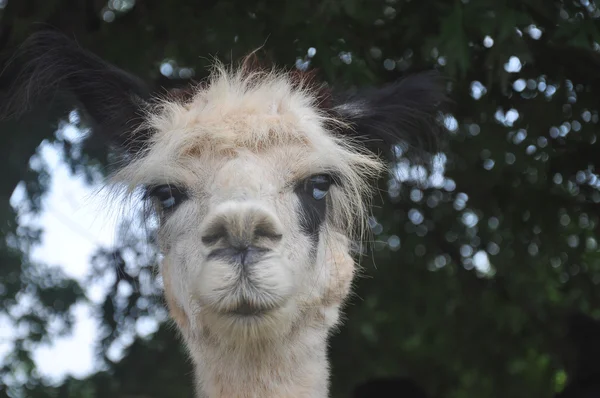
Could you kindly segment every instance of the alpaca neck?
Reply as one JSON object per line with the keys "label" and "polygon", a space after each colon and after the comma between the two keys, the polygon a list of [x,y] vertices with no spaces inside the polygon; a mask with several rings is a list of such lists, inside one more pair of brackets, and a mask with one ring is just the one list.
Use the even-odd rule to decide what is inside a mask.
{"label": "alpaca neck", "polygon": [[229,345],[206,338],[191,345],[192,357],[195,362],[198,398],[324,398],[328,397],[329,369],[327,358],[327,333],[322,324],[318,327],[307,327],[301,331],[296,331],[293,336],[283,336],[275,340],[250,343],[242,345]]}

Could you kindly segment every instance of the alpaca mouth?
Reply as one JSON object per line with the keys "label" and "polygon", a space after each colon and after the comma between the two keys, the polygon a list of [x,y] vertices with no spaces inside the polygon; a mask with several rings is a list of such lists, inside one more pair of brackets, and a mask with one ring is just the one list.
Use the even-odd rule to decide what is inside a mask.
{"label": "alpaca mouth", "polygon": [[259,316],[264,314],[270,311],[270,308],[254,306],[247,302],[245,302],[233,310],[228,313],[233,315],[246,317],[251,316]]}
{"label": "alpaca mouth", "polygon": [[237,307],[227,312],[229,315],[233,315],[239,317],[259,317],[267,314],[275,309],[275,306],[259,306],[253,305],[247,302],[245,302]]}
{"label": "alpaca mouth", "polygon": [[232,315],[239,317],[259,317],[267,314],[277,309],[279,306],[274,303],[259,305],[250,302],[246,300],[243,300],[234,308],[228,311],[227,310],[227,314]]}

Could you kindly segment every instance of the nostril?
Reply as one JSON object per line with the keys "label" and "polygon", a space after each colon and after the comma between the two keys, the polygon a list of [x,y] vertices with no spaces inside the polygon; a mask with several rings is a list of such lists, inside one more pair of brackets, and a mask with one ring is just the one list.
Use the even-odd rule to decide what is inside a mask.
{"label": "nostril", "polygon": [[201,239],[204,244],[213,244],[223,237],[224,236],[218,235],[203,235]]}
{"label": "nostril", "polygon": [[218,242],[221,238],[227,238],[228,235],[225,226],[221,225],[218,225],[214,227],[207,230],[205,234],[201,238],[202,242],[207,245],[214,244]]}
{"label": "nostril", "polygon": [[266,238],[276,242],[280,241],[282,238],[282,234],[278,233],[275,229],[269,226],[260,225],[255,228],[254,233],[254,237],[257,238]]}

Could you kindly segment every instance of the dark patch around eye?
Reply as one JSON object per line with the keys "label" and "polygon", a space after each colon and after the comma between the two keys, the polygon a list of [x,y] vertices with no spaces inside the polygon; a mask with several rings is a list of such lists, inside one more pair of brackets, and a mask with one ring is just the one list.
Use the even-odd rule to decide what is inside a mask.
{"label": "dark patch around eye", "polygon": [[327,211],[327,194],[331,185],[337,183],[338,179],[329,175],[324,174],[322,175],[314,175],[300,182],[294,190],[295,194],[298,196],[300,205],[299,210],[299,219],[302,232],[308,236],[315,245],[318,241],[320,228],[326,219]]}
{"label": "dark patch around eye", "polygon": [[326,216],[326,200],[315,201],[312,196],[300,188],[299,190],[295,190],[300,202],[300,225],[303,232],[309,236],[314,243],[318,242],[318,238],[320,227],[325,220]]}

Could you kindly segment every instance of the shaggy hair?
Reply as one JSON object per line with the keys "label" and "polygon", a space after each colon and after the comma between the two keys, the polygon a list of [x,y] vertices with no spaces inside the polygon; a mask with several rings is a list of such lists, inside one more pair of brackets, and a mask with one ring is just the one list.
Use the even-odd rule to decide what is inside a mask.
{"label": "shaggy hair", "polygon": [[32,36],[15,58],[21,72],[3,100],[3,115],[22,113],[35,101],[66,92],[87,115],[96,138],[102,136],[124,149],[127,161],[109,180],[130,194],[142,186],[160,218],[157,242],[164,257],[161,266],[167,304],[195,364],[198,397],[327,397],[328,389],[327,337],[338,321],[341,307],[348,296],[355,271],[355,261],[351,254],[351,240],[363,238],[372,191],[386,164],[380,152],[394,160],[392,146],[403,145],[418,149],[435,143],[439,127],[435,121],[445,91],[435,73],[417,74],[378,89],[365,90],[353,95],[334,96],[312,76],[273,68],[255,68],[255,56],[248,57],[238,67],[227,67],[217,62],[207,80],[174,95],[156,95],[137,79],[80,48],[59,34],[44,32]]}

